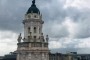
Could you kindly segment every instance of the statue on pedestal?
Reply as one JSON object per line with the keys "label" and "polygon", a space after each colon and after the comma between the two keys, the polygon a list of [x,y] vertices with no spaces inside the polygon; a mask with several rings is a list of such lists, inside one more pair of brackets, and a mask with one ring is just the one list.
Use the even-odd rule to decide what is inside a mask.
{"label": "statue on pedestal", "polygon": [[20,32],[20,36],[19,34],[17,41],[18,39],[18,43],[21,43],[21,38],[22,40],[21,34]]}

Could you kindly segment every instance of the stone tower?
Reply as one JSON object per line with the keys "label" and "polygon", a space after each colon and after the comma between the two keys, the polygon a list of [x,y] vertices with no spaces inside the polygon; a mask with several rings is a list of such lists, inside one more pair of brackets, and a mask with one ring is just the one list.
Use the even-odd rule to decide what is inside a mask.
{"label": "stone tower", "polygon": [[48,45],[48,41],[49,39],[47,34],[46,37],[47,38],[44,38],[42,30],[43,25],[44,21],[42,19],[42,15],[41,15],[39,10],[36,6],[35,4],[35,0],[33,0],[32,3],[31,7],[30,7],[25,15],[25,19],[23,20],[24,28],[24,38],[21,37],[21,33],[19,36],[17,40],[18,40],[17,46],[18,44],[17,51],[18,54],[17,55],[17,60],[49,60],[49,52]]}

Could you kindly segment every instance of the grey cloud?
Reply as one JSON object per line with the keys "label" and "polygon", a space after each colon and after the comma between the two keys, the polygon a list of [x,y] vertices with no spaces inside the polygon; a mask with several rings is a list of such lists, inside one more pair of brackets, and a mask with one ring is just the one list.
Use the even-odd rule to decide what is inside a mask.
{"label": "grey cloud", "polygon": [[[54,16],[52,15],[52,19],[51,18],[48,18],[50,21],[58,21],[60,25],[63,22],[65,21],[65,17],[70,17],[72,19],[73,22],[79,26],[76,28],[76,32],[74,32],[75,34],[74,36],[75,38],[87,38],[90,37],[90,31],[89,30],[90,30],[90,27],[89,26],[90,26],[90,21],[89,20],[90,20],[90,14],[89,13],[90,13],[90,11],[79,10],[77,8],[73,8],[71,7],[71,8],[69,7],[68,9],[61,11],[62,13],[59,13],[59,11],[57,11],[58,13],[56,14],[56,16]],[[63,30],[59,32],[61,34],[58,35],[58,34],[55,34],[55,33],[58,33],[57,29],[60,29],[58,28],[53,30],[53,32],[52,33],[59,36],[60,37],[60,36],[62,37],[61,35],[64,34],[60,32],[65,32],[66,33],[66,30],[67,30],[67,33],[68,33],[67,27],[66,27],[66,30]],[[46,23],[48,26],[50,28],[48,30],[52,31],[51,28],[53,25],[52,23],[55,23],[53,22],[49,25]],[[47,25],[45,29],[47,29]],[[53,33],[54,31],[55,33]],[[60,14],[62,14],[60,15]],[[61,15],[63,15],[61,16]],[[69,35],[69,34],[67,36]],[[56,11],[55,12],[56,12]],[[55,19],[54,19],[55,18]],[[62,28],[61,28],[62,29]],[[50,32],[51,33],[51,32]]]}
{"label": "grey cloud", "polygon": [[[5,5],[2,6],[2,5],[0,7],[2,11],[0,12],[0,28],[1,30],[11,30],[12,31],[18,32],[19,31],[19,32],[22,31],[22,25],[21,25],[22,19],[23,19],[22,17],[23,17],[25,10],[24,7],[19,6],[19,3],[18,2],[21,2],[19,1],[17,2],[17,1],[14,0],[14,1],[11,0],[11,1],[8,1],[5,3]],[[3,4],[4,4],[4,3]],[[18,3],[18,4],[17,3]],[[22,5],[23,5],[23,4]]]}
{"label": "grey cloud", "polygon": [[[90,37],[90,30],[89,32],[90,28],[90,11],[85,11],[81,10],[83,11],[78,12],[80,11],[76,12],[76,14],[75,12],[72,14],[70,15],[72,16],[70,16],[73,20],[78,26],[76,30],[75,35],[74,37],[77,38],[86,38]],[[74,13],[75,13],[75,15],[73,15]]]}
{"label": "grey cloud", "polygon": [[76,35],[77,38],[86,38],[90,37],[90,30],[89,32],[90,28],[90,21],[88,20],[89,21],[86,20],[82,22],[80,22],[78,29],[78,31]]}
{"label": "grey cloud", "polygon": [[[46,23],[50,20],[50,21],[58,21],[60,24],[65,21],[65,17],[70,17],[72,19],[72,21],[74,21],[76,24],[78,24],[78,28],[76,29],[78,32],[75,32],[75,36],[74,36],[75,38],[86,38],[90,36],[90,33],[89,33],[90,31],[88,31],[89,30],[89,20],[90,19],[89,16],[90,16],[89,12],[90,13],[90,11],[89,10],[80,10],[81,9],[75,8],[75,7],[68,7],[67,9],[63,9],[64,4],[60,4],[60,6],[59,7],[57,6],[59,4],[55,5],[54,3],[51,3],[51,5],[49,6],[49,9],[48,8],[47,9],[43,8],[43,12],[45,12],[45,14],[44,14],[44,19],[48,20],[48,21],[47,20],[45,24],[48,25],[48,30],[50,30],[51,31],[52,24],[53,22],[51,24]],[[55,34],[55,33],[58,33],[57,29],[59,29],[57,28],[57,29],[54,29],[51,35],[51,32],[49,34],[52,36],[52,34],[57,35],[58,37],[62,37],[62,35],[63,33],[61,33],[61,32],[65,32],[66,33],[66,31],[67,29],[65,30],[62,29],[62,31],[60,31],[60,34]],[[87,22],[84,23],[84,22],[81,21],[86,20]],[[44,28],[47,29],[47,26]],[[47,16],[47,14],[49,15]],[[54,31],[55,33],[53,33]],[[65,33],[64,35],[66,35]],[[68,33],[68,30],[67,33]],[[42,6],[42,7],[44,7]],[[46,11],[46,10],[48,10]],[[54,6],[53,5],[54,5]],[[42,10],[42,9],[41,9]],[[88,17],[87,16],[88,16]],[[56,31],[55,31],[56,30]],[[68,36],[68,35],[67,36]]]}
{"label": "grey cloud", "polygon": [[[56,21],[58,22],[51,21],[46,24],[44,24],[44,29],[43,30],[45,34],[49,34],[51,36],[49,37],[55,38],[59,38],[66,37],[70,34],[69,33],[66,26],[64,26],[61,24],[60,23],[62,22]],[[59,25],[60,25],[60,26],[59,27]]]}

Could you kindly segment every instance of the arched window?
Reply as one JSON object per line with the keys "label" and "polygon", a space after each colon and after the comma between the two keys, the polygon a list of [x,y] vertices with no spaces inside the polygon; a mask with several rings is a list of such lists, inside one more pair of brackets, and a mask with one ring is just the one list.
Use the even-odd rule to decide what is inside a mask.
{"label": "arched window", "polygon": [[29,41],[30,40],[30,36],[28,36]]}
{"label": "arched window", "polygon": [[36,27],[34,27],[34,33],[36,33]]}
{"label": "arched window", "polygon": [[30,27],[28,27],[28,33],[30,33]]}
{"label": "arched window", "polygon": [[36,39],[36,36],[34,36],[34,39]]}
{"label": "arched window", "polygon": [[34,42],[36,42],[36,36],[32,37],[34,38]]}

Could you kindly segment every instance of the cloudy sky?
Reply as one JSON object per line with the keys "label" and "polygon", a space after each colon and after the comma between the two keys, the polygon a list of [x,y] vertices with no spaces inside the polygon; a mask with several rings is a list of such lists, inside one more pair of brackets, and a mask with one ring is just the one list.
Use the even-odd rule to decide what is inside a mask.
{"label": "cloudy sky", "polygon": [[[36,0],[36,4],[37,6],[40,10],[43,16],[43,20],[45,21],[43,28],[43,31],[45,35],[48,34],[50,38],[49,42],[49,46],[50,50],[52,50],[54,52],[59,52],[63,53],[61,52],[73,51],[77,51],[79,53],[90,53],[90,0]],[[9,52],[14,51],[17,49],[17,38],[20,32],[21,33],[23,34],[23,27],[22,20],[24,19],[24,15],[25,15],[28,9],[31,5],[32,1],[31,3],[32,0],[17,0],[19,1],[15,0],[0,0],[0,55],[8,54]]]}

